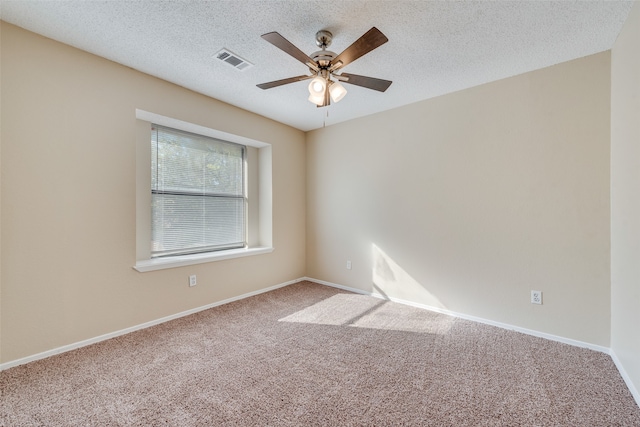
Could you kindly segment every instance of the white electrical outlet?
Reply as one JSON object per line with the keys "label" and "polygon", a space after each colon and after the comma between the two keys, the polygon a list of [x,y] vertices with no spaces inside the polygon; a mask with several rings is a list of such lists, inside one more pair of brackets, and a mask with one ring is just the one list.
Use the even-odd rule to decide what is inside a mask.
{"label": "white electrical outlet", "polygon": [[347,260],[346,263],[346,268],[349,270],[353,269],[352,268],[352,262],[349,260]]}
{"label": "white electrical outlet", "polygon": [[190,275],[189,278],[189,286],[191,287],[196,286],[197,282],[196,279],[196,275]]}
{"label": "white electrical outlet", "polygon": [[542,291],[532,290],[531,291],[531,303],[534,304],[542,304]]}

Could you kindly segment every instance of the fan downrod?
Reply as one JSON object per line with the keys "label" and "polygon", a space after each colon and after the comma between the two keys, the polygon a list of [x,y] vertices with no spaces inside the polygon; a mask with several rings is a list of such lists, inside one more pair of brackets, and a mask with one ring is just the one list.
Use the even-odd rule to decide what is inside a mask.
{"label": "fan downrod", "polygon": [[332,41],[332,37],[333,37],[331,32],[326,30],[321,30],[316,33],[316,45],[322,49],[324,50],[325,49],[330,46]]}

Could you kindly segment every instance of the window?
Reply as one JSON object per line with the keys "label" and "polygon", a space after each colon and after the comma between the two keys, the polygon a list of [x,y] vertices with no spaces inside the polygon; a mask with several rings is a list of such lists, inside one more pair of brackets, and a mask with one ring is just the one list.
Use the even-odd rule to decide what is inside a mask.
{"label": "window", "polygon": [[151,135],[151,258],[243,248],[247,245],[246,231],[247,203],[245,179],[245,164],[246,146],[153,124]]}
{"label": "window", "polygon": [[[265,142],[136,108],[136,134],[135,138],[136,164],[136,210],[135,243],[136,261],[133,267],[137,272],[146,272],[270,253],[274,250],[272,240],[272,145]],[[159,157],[165,149],[171,149],[185,155],[197,153],[209,143],[220,144],[222,153],[228,150],[227,164],[235,164],[237,173],[226,176],[242,177],[242,185],[217,187],[195,186],[194,182],[207,182],[201,175],[208,171],[212,174],[214,167],[200,169],[200,176],[189,167],[189,163],[164,164],[165,157],[158,163]],[[227,234],[219,234],[220,240],[206,241],[193,245],[195,234],[207,236],[206,228],[189,226],[206,224],[196,218],[214,216],[210,208],[215,208],[220,215],[215,215],[215,221],[206,223],[214,227],[216,221],[228,221],[224,227],[217,226]],[[202,202],[197,212],[189,212],[187,200],[193,201],[197,199]],[[169,172],[182,169],[182,179],[178,179]],[[170,147],[163,146],[172,137],[178,145]],[[172,216],[185,220],[181,222],[172,221]],[[154,224],[157,215],[152,211],[157,208],[158,223]],[[152,176],[151,170],[161,168]],[[161,179],[159,173],[169,174]],[[198,176],[194,177],[183,178],[189,174]],[[163,131],[167,136],[158,137]],[[189,141],[180,145],[179,140]],[[155,231],[162,231],[162,237]],[[159,202],[155,207],[154,198]],[[178,212],[178,206],[184,209]]]}

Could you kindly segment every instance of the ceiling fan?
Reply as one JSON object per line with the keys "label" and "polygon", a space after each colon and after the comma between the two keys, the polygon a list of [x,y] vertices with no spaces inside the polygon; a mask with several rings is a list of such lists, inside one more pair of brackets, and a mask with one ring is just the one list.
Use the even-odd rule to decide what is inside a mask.
{"label": "ceiling fan", "polygon": [[340,82],[351,84],[383,92],[391,85],[392,81],[385,80],[353,74],[343,73],[337,74],[343,67],[387,42],[388,38],[374,26],[339,55],[326,49],[332,42],[332,33],[326,30],[316,32],[316,45],[322,49],[308,56],[277,32],[271,32],[260,36],[267,41],[304,64],[309,68],[311,75],[302,75],[256,85],[262,89],[268,89],[295,82],[312,79],[309,85],[309,101],[314,103],[319,107],[329,106],[331,100],[337,102],[345,96],[347,92]]}

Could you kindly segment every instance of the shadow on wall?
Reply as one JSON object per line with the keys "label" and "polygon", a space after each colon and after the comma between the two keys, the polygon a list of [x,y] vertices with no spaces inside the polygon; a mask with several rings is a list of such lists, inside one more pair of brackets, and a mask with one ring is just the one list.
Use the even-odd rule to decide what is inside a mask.
{"label": "shadow on wall", "polygon": [[[372,244],[373,265],[372,278],[374,291],[373,296],[345,293],[337,294],[278,320],[282,322],[301,323],[332,326],[363,328],[443,335],[450,331],[456,318],[436,312],[447,309],[440,300],[419,283],[376,245]],[[419,307],[435,308],[435,312]],[[415,306],[409,308],[406,304]]]}
{"label": "shadow on wall", "polygon": [[372,253],[373,261],[372,280],[374,292],[386,299],[395,300],[393,299],[401,300],[408,303],[414,303],[438,309],[446,309],[445,305],[423,285],[418,282],[380,248],[376,244],[372,244]]}

